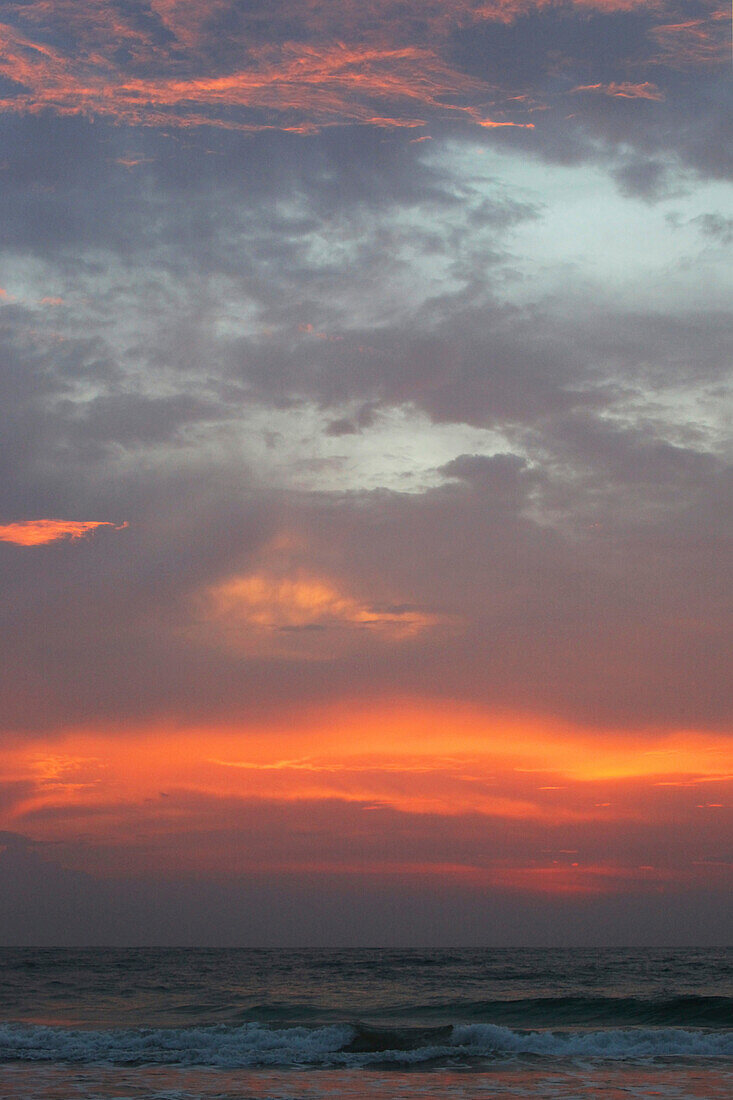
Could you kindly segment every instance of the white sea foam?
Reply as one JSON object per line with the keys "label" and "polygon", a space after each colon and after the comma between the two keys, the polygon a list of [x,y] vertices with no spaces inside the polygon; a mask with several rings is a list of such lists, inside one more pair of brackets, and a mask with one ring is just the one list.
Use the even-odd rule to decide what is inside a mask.
{"label": "white sea foam", "polygon": [[644,1028],[565,1032],[540,1031],[526,1032],[488,1024],[457,1025],[453,1028],[452,1041],[468,1052],[532,1054],[559,1057],[641,1058],[677,1056],[699,1058],[733,1056],[733,1032],[708,1032],[674,1028]]}
{"label": "white sea foam", "polygon": [[226,1067],[258,1065],[320,1064],[351,1041],[354,1032],[349,1026],[330,1026],[310,1029],[302,1027],[272,1029],[246,1023],[240,1027],[217,1026],[196,1028],[121,1029],[99,1031],[8,1025],[0,1026],[0,1060],[56,1061],[90,1063],[207,1065]]}
{"label": "white sea foam", "polygon": [[733,1032],[711,1032],[672,1028],[644,1028],[583,1031],[519,1031],[492,1024],[457,1025],[439,1041],[405,1049],[401,1046],[399,1032],[395,1032],[393,1045],[383,1039],[378,1050],[345,1050],[358,1034],[356,1029],[347,1025],[273,1029],[254,1024],[184,1028],[87,1030],[5,1024],[0,1026],[0,1062],[55,1062],[85,1064],[211,1066],[226,1068],[257,1066],[362,1066],[387,1063],[413,1065],[441,1060],[486,1059],[530,1055],[556,1059],[650,1059],[662,1057],[681,1057],[697,1059],[733,1058]]}

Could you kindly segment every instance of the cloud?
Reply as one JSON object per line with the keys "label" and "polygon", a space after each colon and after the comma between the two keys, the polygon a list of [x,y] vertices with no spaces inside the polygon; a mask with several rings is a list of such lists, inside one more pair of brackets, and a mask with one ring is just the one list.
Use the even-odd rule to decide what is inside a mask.
{"label": "cloud", "polygon": [[[578,165],[532,191],[534,164],[472,144],[383,145],[374,131],[352,131],[348,151],[333,133],[313,137],[295,154],[294,138],[262,136],[246,152],[238,137],[218,156],[180,147],[142,166],[144,188],[112,156],[130,137],[102,127],[98,146],[83,123],[34,121],[38,145],[20,159],[11,240],[24,255],[22,300],[3,305],[2,496],[4,515],[119,515],[134,524],[136,541],[107,539],[101,556],[88,541],[48,569],[33,553],[9,558],[5,669],[8,714],[27,728],[88,713],[150,715],[166,708],[225,716],[355,693],[370,698],[426,690],[611,724],[629,721],[725,723],[720,594],[726,567],[721,542],[702,545],[699,532],[718,531],[727,506],[720,417],[730,323],[721,272],[707,271],[711,294],[701,303],[684,273],[685,231],[644,213],[643,233],[663,228],[645,254],[568,229],[569,209],[599,178]],[[248,595],[218,618],[202,595],[233,578],[258,578],[271,602]],[[51,187],[37,207],[72,236],[52,242],[43,223],[19,214],[36,184]],[[640,231],[631,205],[606,188],[603,195],[623,241]],[[77,140],[98,185],[86,194],[76,160],[64,175],[63,145]],[[302,622],[299,582],[326,586],[321,609]],[[284,531],[302,541],[287,567],[268,555]],[[65,310],[38,311],[36,286],[58,288]],[[42,675],[38,663],[38,622],[49,640]],[[573,202],[559,207],[550,193],[561,182]],[[678,199],[686,223],[699,212]],[[721,565],[699,570],[696,553]],[[562,262],[572,238],[576,267]],[[16,119],[12,148],[24,146]],[[688,239],[701,248],[697,222]]]}
{"label": "cloud", "polygon": [[[694,888],[637,876],[635,890],[627,896],[612,892],[574,896],[487,885],[455,873],[447,890],[442,879],[422,873],[418,862],[409,873],[396,874],[386,866],[334,872],[321,868],[307,871],[258,872],[230,877],[190,872],[176,880],[149,875],[97,878],[60,867],[55,851],[35,846],[0,855],[0,868],[7,888],[0,897],[0,933],[5,944],[44,946],[149,946],[154,945],[301,947],[303,942],[323,947],[350,947],[366,944],[405,948],[446,946],[454,943],[456,927],[462,929],[465,944],[486,948],[488,928],[491,946],[514,946],[518,938],[527,945],[626,946],[629,942],[649,944],[719,944],[728,938],[727,880],[716,887],[698,885]],[[73,1019],[77,1007],[70,1002],[59,1005],[66,1019]],[[357,808],[355,827],[373,814]]]}
{"label": "cloud", "polygon": [[[731,475],[728,426],[730,329],[728,69],[715,52],[725,25],[701,4],[405,3],[59,3],[6,4],[2,66],[3,286],[0,305],[0,506],[4,518],[107,515],[128,520],[135,538],[82,537],[114,521],[21,520],[4,526],[0,649],[1,743],[21,747],[0,793],[6,827],[63,848],[13,849],[15,881],[42,884],[46,860],[122,879],[134,863],[139,902],[120,925],[94,882],[53,878],[59,898],[96,897],[105,934],[122,937],[155,910],[161,876],[172,875],[161,937],[177,929],[176,888],[198,919],[244,875],[293,906],[316,873],[343,905],[370,893],[420,915],[421,889],[450,925],[436,898],[447,881],[480,940],[489,898],[538,936],[541,920],[506,899],[563,897],[555,927],[603,899],[607,932],[632,895],[639,915],[668,889],[680,904],[705,893],[709,931],[718,881],[709,860],[728,856],[720,817],[729,799],[725,736],[730,735],[729,629]],[[220,877],[205,906],[185,875]],[[466,711],[476,714],[469,746],[455,753]],[[713,762],[692,751],[704,736],[716,741]],[[423,707],[408,739],[402,707]],[[49,553],[21,551],[21,547],[61,539]],[[385,929],[376,901],[364,927]],[[226,910],[220,935],[242,933]],[[33,892],[37,930],[51,932]],[[343,934],[335,902],[328,936]],[[669,929],[660,908],[648,927]],[[574,731],[558,748],[558,726]]]}
{"label": "cloud", "polygon": [[79,539],[101,527],[110,526],[117,530],[125,528],[128,524],[115,525],[109,521],[74,521],[54,519],[41,519],[17,522],[0,526],[0,540],[22,546],[37,546],[64,539]]}
{"label": "cloud", "polygon": [[308,541],[299,534],[282,533],[259,551],[247,572],[223,577],[194,597],[193,637],[245,653],[288,656],[297,660],[328,660],[351,651],[361,654],[370,648],[406,644],[420,635],[459,626],[452,616],[439,613],[427,603],[421,606],[392,600],[387,585],[371,586],[375,599],[361,598],[349,591],[347,576],[331,575],[314,570]]}
{"label": "cloud", "polygon": [[[528,930],[544,928],[544,908],[554,898],[566,899],[565,917],[575,919],[580,898],[635,898],[637,914],[644,898],[702,897],[701,911],[718,928],[733,866],[729,841],[731,776],[723,771],[728,759],[726,738],[680,735],[672,739],[641,732],[599,738],[584,732],[447,705],[433,708],[424,704],[369,711],[351,705],[295,715],[277,726],[240,723],[229,728],[169,726],[77,729],[29,747],[17,738],[2,748],[3,772],[32,774],[35,788],[20,807],[12,807],[11,830],[0,835],[4,876],[28,902],[25,919],[37,919],[39,893],[25,891],[43,877],[64,898],[63,880],[77,881],[78,897],[95,890],[128,899],[119,909],[121,933],[134,936],[138,914],[134,900],[155,885],[183,896],[187,913],[206,884],[291,884],[303,875],[320,884],[302,910],[307,917],[323,889],[342,898],[357,885],[367,900],[421,883],[431,912],[440,895],[523,899],[535,909]],[[210,935],[223,927],[218,911],[211,912]],[[682,842],[670,847],[670,827],[681,833]],[[12,908],[0,915],[8,923]]]}
{"label": "cloud", "polygon": [[466,454],[457,457],[438,469],[447,477],[466,481],[480,490],[490,493],[494,499],[506,498],[514,505],[523,498],[527,490],[527,483],[534,480],[534,475],[528,471],[526,461],[516,454],[500,454],[488,456]]}
{"label": "cloud", "polygon": [[651,29],[650,34],[660,48],[660,60],[675,67],[697,69],[719,65],[728,56],[729,36],[726,26],[728,21],[726,12],[714,9],[706,11],[702,18],[695,18],[676,23],[657,24]]}
{"label": "cloud", "polygon": [[[227,0],[212,5],[154,2],[123,11],[101,2],[82,17],[78,4],[10,4],[3,30],[2,68],[11,89],[2,101],[3,111],[107,118],[132,126],[191,129],[209,127],[248,134],[276,130],[309,135],[323,127],[355,123],[389,129],[455,122],[474,125],[494,135],[539,126],[535,111],[557,112],[558,75],[581,67],[597,77],[613,57],[622,73],[628,67],[711,63],[719,46],[702,45],[721,31],[717,12],[677,23],[660,24],[658,6],[624,0],[567,6],[542,2],[475,3],[470,0],[399,4],[392,0],[340,5],[337,15],[307,0],[282,8],[278,5],[239,7]],[[611,79],[576,81],[576,90],[604,90],[609,97],[663,100],[667,91],[650,80],[629,80],[614,74]],[[661,49],[660,57],[645,58],[641,49],[648,33]],[[138,165],[144,161],[128,154],[117,158],[120,165]],[[605,26],[604,51],[599,51],[595,26]],[[548,149],[554,140],[551,127],[536,147]],[[536,28],[542,25],[545,47],[539,47]]]}
{"label": "cloud", "polygon": [[733,217],[729,217],[715,213],[705,213],[693,218],[690,223],[697,226],[704,235],[718,241],[722,245],[727,245],[733,242]]}
{"label": "cloud", "polygon": [[[209,620],[227,644],[242,648],[268,646],[280,651],[290,649],[304,653],[303,638],[283,638],[282,634],[316,631],[336,632],[336,637],[326,640],[328,652],[357,640],[354,634],[373,633],[383,640],[408,639],[441,623],[441,617],[418,608],[389,605],[371,605],[341,591],[329,580],[298,569],[276,572],[271,569],[227,579],[214,586],[209,593]],[[322,648],[323,640],[316,639],[316,644]]]}
{"label": "cloud", "polygon": [[[14,84],[27,89],[0,101],[2,110],[28,112],[49,108],[63,115],[73,114],[109,116],[120,122],[157,126],[189,126],[214,125],[230,130],[255,131],[275,127],[305,134],[322,125],[354,121],[382,126],[418,126],[425,121],[410,110],[464,114],[484,126],[510,126],[513,121],[488,119],[476,106],[448,100],[479,89],[478,82],[454,69],[427,47],[365,44],[286,42],[249,48],[247,68],[222,72],[203,70],[192,76],[145,77],[117,71],[113,57],[87,54],[81,64],[58,49],[38,44],[5,25],[1,73]],[[271,112],[269,118],[232,115],[232,111]],[[394,116],[376,107],[383,102],[394,106]]]}
{"label": "cloud", "polygon": [[625,98],[653,100],[658,101],[664,99],[664,95],[656,85],[647,81],[636,84],[628,82],[613,82],[606,84],[580,85],[571,90],[575,93],[584,92],[594,93]]}

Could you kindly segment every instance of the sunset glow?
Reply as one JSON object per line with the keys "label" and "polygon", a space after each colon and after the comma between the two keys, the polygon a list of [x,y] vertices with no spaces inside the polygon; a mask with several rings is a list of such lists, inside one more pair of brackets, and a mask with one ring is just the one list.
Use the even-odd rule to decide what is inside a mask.
{"label": "sunset glow", "polygon": [[[19,738],[0,754],[3,773],[19,792],[0,822],[4,829],[30,830],[44,844],[54,844],[69,867],[95,867],[105,876],[133,867],[140,873],[310,873],[421,874],[522,891],[563,894],[654,890],[697,881],[708,872],[726,881],[733,866],[714,859],[710,839],[732,825],[733,781],[726,739],[692,734],[591,735],[452,707],[403,704],[361,715],[350,707],[310,715],[307,721],[236,729],[187,729],[159,724],[145,730],[67,731],[28,750]],[[698,836],[673,858],[660,842],[666,828],[683,824]],[[451,850],[463,852],[458,862],[445,858]]]}
{"label": "sunset glow", "polygon": [[707,0],[269,0],[8,0],[0,22],[3,232],[0,302],[0,874],[13,901],[0,918],[8,942],[141,943],[149,926],[166,942],[410,944],[409,911],[432,943],[639,943],[720,942],[732,875],[730,369],[733,221],[729,14]]}

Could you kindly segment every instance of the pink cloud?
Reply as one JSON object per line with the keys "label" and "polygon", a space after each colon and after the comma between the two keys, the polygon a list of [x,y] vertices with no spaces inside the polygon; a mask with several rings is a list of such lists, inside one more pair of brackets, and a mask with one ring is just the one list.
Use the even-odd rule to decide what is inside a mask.
{"label": "pink cloud", "polygon": [[619,83],[615,82],[576,86],[571,90],[575,93],[581,92],[601,94],[616,97],[660,101],[664,99],[664,95],[655,84],[647,81],[639,83],[623,82]]}

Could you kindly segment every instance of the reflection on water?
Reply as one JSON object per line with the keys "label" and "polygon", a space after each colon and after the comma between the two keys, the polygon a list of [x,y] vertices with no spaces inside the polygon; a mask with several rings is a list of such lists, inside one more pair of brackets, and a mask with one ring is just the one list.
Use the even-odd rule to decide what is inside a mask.
{"label": "reflection on water", "polygon": [[518,1065],[480,1073],[448,1070],[399,1072],[325,1070],[229,1071],[141,1067],[130,1069],[99,1067],[30,1067],[17,1064],[0,1068],[0,1096],[5,1100],[494,1100],[629,1100],[662,1097],[666,1100],[729,1100],[733,1093],[733,1067],[704,1068],[674,1064],[665,1067],[590,1065],[542,1069]]}

